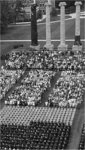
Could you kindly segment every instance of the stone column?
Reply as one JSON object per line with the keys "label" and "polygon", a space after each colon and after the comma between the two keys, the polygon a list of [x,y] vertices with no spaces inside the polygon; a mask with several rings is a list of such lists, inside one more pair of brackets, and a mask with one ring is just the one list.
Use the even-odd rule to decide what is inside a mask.
{"label": "stone column", "polygon": [[30,47],[34,49],[39,50],[40,49],[40,45],[38,45],[38,37],[37,28],[37,24],[36,11],[36,4],[32,4],[31,9],[31,46]]}
{"label": "stone column", "polygon": [[80,40],[80,5],[82,4],[81,1],[77,1],[75,2],[76,10],[76,14],[75,27],[75,41],[73,46],[73,50],[81,50],[82,48],[82,44]]}
{"label": "stone column", "polygon": [[51,50],[53,50],[54,47],[51,43],[51,31],[50,18],[50,10],[51,4],[50,3],[46,3],[46,45],[44,45],[45,48]]}
{"label": "stone column", "polygon": [[65,43],[65,9],[66,3],[64,2],[60,2],[59,7],[60,5],[60,11],[61,15],[60,20],[60,45],[58,46],[58,50],[62,51],[63,50],[67,50],[67,45]]}

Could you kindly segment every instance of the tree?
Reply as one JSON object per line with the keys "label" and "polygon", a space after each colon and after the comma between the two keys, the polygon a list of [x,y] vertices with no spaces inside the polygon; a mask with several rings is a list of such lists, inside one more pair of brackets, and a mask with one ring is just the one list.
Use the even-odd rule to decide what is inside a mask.
{"label": "tree", "polygon": [[0,26],[0,32],[2,32],[2,33],[6,31],[8,24],[12,23],[16,21],[16,18],[18,18],[20,13],[23,12],[23,0],[19,0],[13,1],[11,0],[10,2],[7,0],[2,0],[1,2],[0,0],[1,11],[0,20],[0,24],[1,28]]}
{"label": "tree", "polygon": [[42,11],[39,9],[37,13],[37,19],[42,19]]}
{"label": "tree", "polygon": [[16,0],[15,5],[15,22],[18,18],[19,20],[19,16],[23,11],[24,4],[23,6],[23,0]]}
{"label": "tree", "polygon": [[1,15],[0,22],[1,28],[1,32],[5,31],[7,28],[9,17],[9,10],[10,8],[8,4],[8,1],[4,0],[0,2],[1,10]]}
{"label": "tree", "polygon": [[55,7],[52,7],[51,14],[52,18],[53,17],[57,16],[57,11]]}

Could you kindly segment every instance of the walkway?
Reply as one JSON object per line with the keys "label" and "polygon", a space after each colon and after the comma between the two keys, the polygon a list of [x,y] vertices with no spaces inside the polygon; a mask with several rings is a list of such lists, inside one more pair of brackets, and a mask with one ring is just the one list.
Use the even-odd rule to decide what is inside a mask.
{"label": "walkway", "polygon": [[[31,40],[0,40],[0,42],[4,43],[9,42],[9,43],[14,42],[31,42]],[[53,39],[50,41],[55,42],[60,42],[60,39]],[[74,42],[74,39],[67,39],[64,41],[68,42],[72,42],[70,41]],[[46,39],[40,39],[37,41],[42,42],[46,42]],[[85,39],[81,39],[82,42],[85,42]]]}
{"label": "walkway", "polygon": [[48,101],[49,94],[51,93],[56,82],[59,78],[61,73],[62,72],[56,72],[55,78],[54,76],[53,79],[51,81],[51,86],[52,87],[48,88],[47,89],[44,93],[43,95],[42,93],[41,103],[37,106],[41,106],[41,107],[45,106],[45,102]]}
{"label": "walkway", "polygon": [[[13,27],[13,26],[30,26],[30,22],[21,22],[21,23],[16,23],[16,24],[9,25],[9,27]],[[71,20],[76,18],[76,13],[66,14],[66,16],[68,16],[69,18],[65,19],[66,21]],[[38,25],[43,25],[43,24],[46,24],[46,22],[44,22],[43,23],[41,21],[43,21],[46,18],[46,15],[44,15],[44,17],[36,22],[38,22]],[[80,19],[85,19],[85,11],[84,11],[80,13]],[[60,20],[57,20],[57,21],[51,21],[51,24],[55,23],[60,22]],[[60,16],[60,15],[57,15]],[[71,18],[70,17],[71,17]]]}

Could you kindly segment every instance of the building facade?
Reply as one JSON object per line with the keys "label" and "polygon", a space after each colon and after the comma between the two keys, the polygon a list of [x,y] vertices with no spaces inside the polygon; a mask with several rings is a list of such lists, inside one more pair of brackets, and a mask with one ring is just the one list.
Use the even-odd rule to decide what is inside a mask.
{"label": "building facade", "polygon": [[[44,13],[45,15],[46,11],[45,3],[49,1],[47,0],[25,0],[24,1],[26,7],[30,7],[32,3],[34,3],[36,1],[36,2],[39,7],[39,8],[42,12],[43,15]],[[55,7],[55,0],[50,0],[53,7]]]}

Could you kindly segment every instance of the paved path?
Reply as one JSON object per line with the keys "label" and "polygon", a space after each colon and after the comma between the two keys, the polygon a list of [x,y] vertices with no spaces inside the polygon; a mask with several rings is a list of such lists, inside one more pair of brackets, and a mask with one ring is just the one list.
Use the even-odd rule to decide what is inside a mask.
{"label": "paved path", "polygon": [[[85,18],[85,11],[81,12],[80,13],[80,19]],[[73,13],[69,14],[69,16],[75,19],[76,17],[76,13]]]}
{"label": "paved path", "polygon": [[[26,23],[28,22],[21,24],[14,24],[7,26],[9,27],[22,26],[30,26],[31,23],[30,22]],[[60,20],[56,20],[58,21],[51,21],[51,24],[60,22]],[[37,25],[42,25],[47,23],[45,22],[39,22],[41,23],[37,23]],[[69,18],[65,19],[66,21],[75,19],[73,18]]]}
{"label": "paved path", "polygon": [[[31,23],[30,22],[21,22],[21,23],[16,23],[16,24],[9,25],[9,27],[13,27],[13,26],[29,26]],[[66,14],[66,16],[68,16],[69,18],[65,19],[66,21],[71,20],[76,18],[76,13]],[[37,21],[38,22],[38,25],[43,25],[43,24],[46,24],[46,22],[43,22],[43,23],[41,21],[43,21],[43,19],[45,19],[47,17],[44,15],[43,19]],[[85,11],[80,13],[80,19],[84,19],[85,18]],[[56,20],[56,21],[51,21],[51,24],[56,23],[56,22],[60,22],[60,20]],[[59,17],[60,15],[58,15]],[[70,17],[71,17],[71,18]]]}
{"label": "paved path", "polygon": [[42,94],[41,103],[37,106],[41,106],[41,107],[45,106],[45,102],[48,101],[49,94],[51,93],[56,82],[59,78],[61,74],[61,72],[56,72],[55,78],[54,76],[53,79],[51,81],[51,86],[52,87],[48,88],[47,89],[43,95]]}
{"label": "paved path", "polygon": [[84,105],[82,105],[79,110],[78,108],[75,115],[74,121],[72,126],[71,135],[68,147],[67,146],[67,150],[69,149],[70,150],[70,148],[73,150],[78,150],[78,148],[80,140],[82,128],[84,121]]}
{"label": "paved path", "polygon": [[[0,42],[4,43],[11,42],[9,43],[14,42],[31,42],[31,40],[0,40]],[[61,40],[59,39],[53,39],[50,41],[55,42],[59,42]],[[37,41],[41,42],[45,42],[47,40],[45,39],[40,39]],[[74,41],[74,39],[67,39],[64,41],[69,42]],[[85,39],[81,39],[82,42],[85,42]]]}

